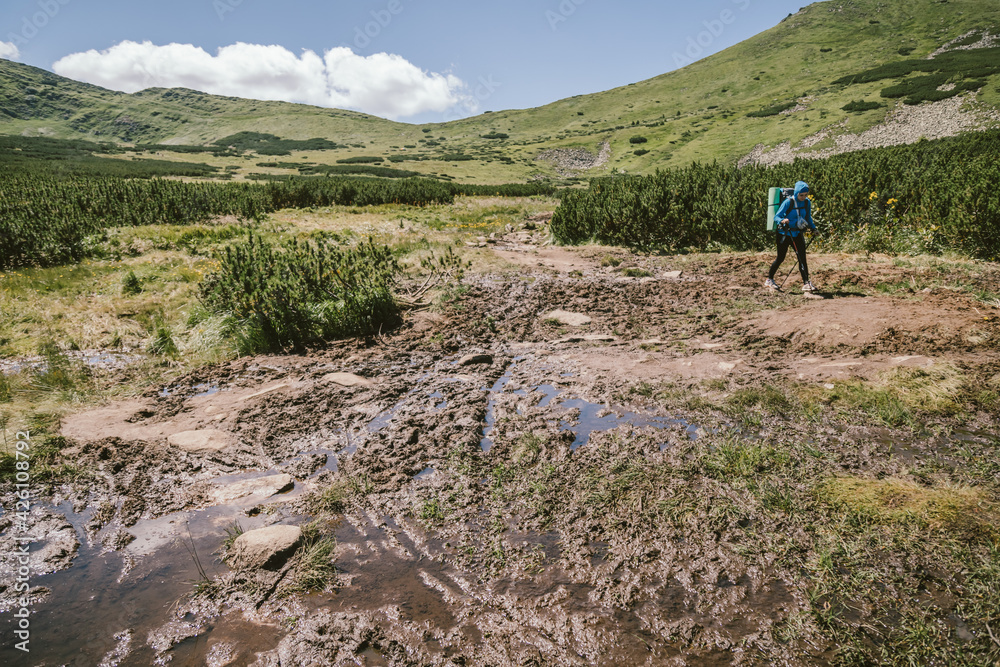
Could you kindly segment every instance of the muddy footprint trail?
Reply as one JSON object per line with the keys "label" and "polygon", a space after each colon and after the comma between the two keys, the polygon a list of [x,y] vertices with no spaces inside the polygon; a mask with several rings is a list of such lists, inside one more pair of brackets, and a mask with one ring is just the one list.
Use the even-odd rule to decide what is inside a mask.
{"label": "muddy footprint trail", "polygon": [[[828,664],[838,647],[813,619],[813,579],[806,566],[817,537],[792,506],[829,473],[900,477],[922,461],[942,462],[955,451],[995,452],[996,414],[983,410],[921,429],[798,413],[762,387],[824,387],[905,369],[955,368],[985,387],[1000,377],[998,310],[943,289],[885,295],[876,286],[910,279],[907,268],[842,257],[815,258],[817,283],[836,287],[815,299],[757,289],[766,256],[635,258],[621,251],[540,247],[524,234],[490,241],[496,256],[520,268],[518,275],[473,274],[464,297],[439,311],[410,313],[401,329],[371,341],[350,341],[304,356],[255,357],[207,368],[141,399],[78,413],[62,422],[63,460],[90,472],[84,481],[58,486],[33,508],[32,651],[29,662],[7,645],[0,652],[5,664],[514,665]],[[6,560],[0,573],[0,619],[10,629],[16,569]],[[602,258],[610,253],[641,269],[630,276]],[[857,625],[879,621],[877,610],[858,610]],[[11,519],[0,516],[1,540],[12,541]]]}

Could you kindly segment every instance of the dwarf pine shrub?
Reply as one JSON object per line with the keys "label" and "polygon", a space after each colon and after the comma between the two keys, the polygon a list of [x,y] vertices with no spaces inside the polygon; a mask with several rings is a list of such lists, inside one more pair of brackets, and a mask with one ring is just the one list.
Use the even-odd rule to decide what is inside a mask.
{"label": "dwarf pine shrub", "polygon": [[796,106],[797,102],[782,103],[784,104],[774,105],[757,111],[746,113],[747,117],[756,118],[760,118],[774,116],[780,114],[781,112]]}
{"label": "dwarf pine shrub", "polygon": [[994,167],[1000,144],[1000,131],[983,131],[971,136],[919,142],[908,146],[886,147],[768,167],[694,163],[684,168],[662,170],[648,176],[617,176],[593,179],[588,189],[564,191],[549,228],[559,242],[573,244],[587,241],[644,248],[706,248],[711,243],[720,243],[738,250],[762,250],[773,245],[773,236],[765,231],[767,188],[806,180],[814,194],[813,216],[824,234],[820,242],[825,249],[857,251],[859,242],[869,252],[930,253],[952,250],[973,257],[992,260],[1000,256],[1000,172]]}
{"label": "dwarf pine shrub", "polygon": [[250,232],[246,239],[225,248],[219,255],[220,267],[205,279],[200,288],[201,299],[210,310],[228,316],[231,334],[242,354],[289,349],[301,350],[305,345],[332,339],[373,334],[395,322],[399,313],[391,291],[399,268],[388,247],[376,245],[370,240],[354,248],[341,248],[322,238],[304,241],[294,239],[273,245]]}
{"label": "dwarf pine shrub", "polygon": [[842,110],[849,112],[862,112],[885,107],[884,105],[874,102],[858,100],[859,101],[853,101],[843,106]]}

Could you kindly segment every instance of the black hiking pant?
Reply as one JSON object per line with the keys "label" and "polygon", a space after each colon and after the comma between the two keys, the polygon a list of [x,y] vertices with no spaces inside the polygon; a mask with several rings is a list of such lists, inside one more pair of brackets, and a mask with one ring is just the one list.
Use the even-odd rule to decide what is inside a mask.
{"label": "black hiking pant", "polygon": [[776,234],[777,244],[777,257],[770,267],[769,278],[773,280],[777,271],[785,259],[788,251],[789,245],[793,247],[796,253],[800,275],[804,284],[809,280],[809,275],[806,257],[806,241],[803,235],[794,237],[779,233]]}

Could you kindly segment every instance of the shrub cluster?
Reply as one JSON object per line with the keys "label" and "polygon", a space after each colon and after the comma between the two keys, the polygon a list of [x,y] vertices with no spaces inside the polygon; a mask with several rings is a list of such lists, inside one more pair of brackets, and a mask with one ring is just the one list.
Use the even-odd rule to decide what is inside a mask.
{"label": "shrub cluster", "polygon": [[342,164],[370,164],[381,163],[384,158],[377,156],[357,156],[337,160],[337,163]]}
{"label": "shrub cluster", "polygon": [[303,175],[318,174],[335,175],[356,174],[388,178],[408,178],[421,176],[418,172],[371,165],[363,165],[340,164],[336,165],[319,165],[299,166],[299,172]]}
{"label": "shrub cluster", "polygon": [[882,108],[885,106],[876,102],[858,101],[853,101],[842,107],[842,110],[849,112],[862,112]]}
{"label": "shrub cluster", "polygon": [[786,110],[796,106],[797,102],[789,102],[764,108],[760,110],[748,113],[746,117],[759,118],[768,117],[777,115]]}
{"label": "shrub cluster", "polygon": [[[915,73],[925,73],[931,76],[918,77],[883,89],[882,96],[888,98],[906,97],[905,104],[917,104],[923,101],[934,101],[954,96],[966,91],[981,88],[986,77],[1000,73],[1000,46],[980,49],[947,51],[932,59],[910,59],[886,64],[835,80],[833,84],[848,85],[905,77]],[[937,89],[944,83],[955,83],[955,88],[945,91]]]}
{"label": "shrub cluster", "polygon": [[237,152],[252,151],[260,155],[288,155],[293,151],[316,150],[334,150],[348,147],[322,138],[316,138],[305,140],[287,140],[270,134],[254,132],[240,132],[215,141],[216,146],[231,148]]}
{"label": "shrub cluster", "polygon": [[200,297],[210,311],[226,315],[229,333],[234,337],[241,352],[247,354],[288,349],[301,350],[304,346],[325,340],[378,333],[380,327],[392,325],[399,314],[392,293],[398,267],[389,249],[371,241],[352,248],[341,248],[322,238],[309,241],[290,240],[280,244],[269,244],[251,232],[245,240],[226,247],[219,255],[219,268],[205,279],[200,288]]}
{"label": "shrub cluster", "polygon": [[644,248],[678,249],[719,244],[740,250],[762,250],[772,245],[771,237],[765,230],[767,187],[788,186],[800,179],[808,181],[815,196],[814,217],[826,234],[822,242],[830,249],[857,250],[859,235],[877,236],[885,250],[903,253],[933,253],[951,249],[975,258],[997,259],[1000,255],[1000,171],[995,168],[996,156],[1000,151],[1000,130],[902,146],[873,149],[772,167],[751,166],[740,169],[713,163],[657,172],[650,176],[618,176],[593,180],[588,190],[565,192],[550,227],[558,242],[574,244],[588,241]]}

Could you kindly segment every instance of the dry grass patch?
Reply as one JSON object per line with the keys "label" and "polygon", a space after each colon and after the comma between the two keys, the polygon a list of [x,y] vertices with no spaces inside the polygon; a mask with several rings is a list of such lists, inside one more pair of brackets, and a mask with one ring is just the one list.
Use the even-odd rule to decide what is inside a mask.
{"label": "dry grass patch", "polygon": [[819,499],[833,506],[845,509],[859,519],[881,524],[894,525],[915,524],[930,531],[942,531],[958,535],[991,538],[1000,538],[1000,507],[984,489],[950,484],[934,487],[926,487],[910,481],[890,478],[880,480],[844,477],[826,480],[816,489]]}

